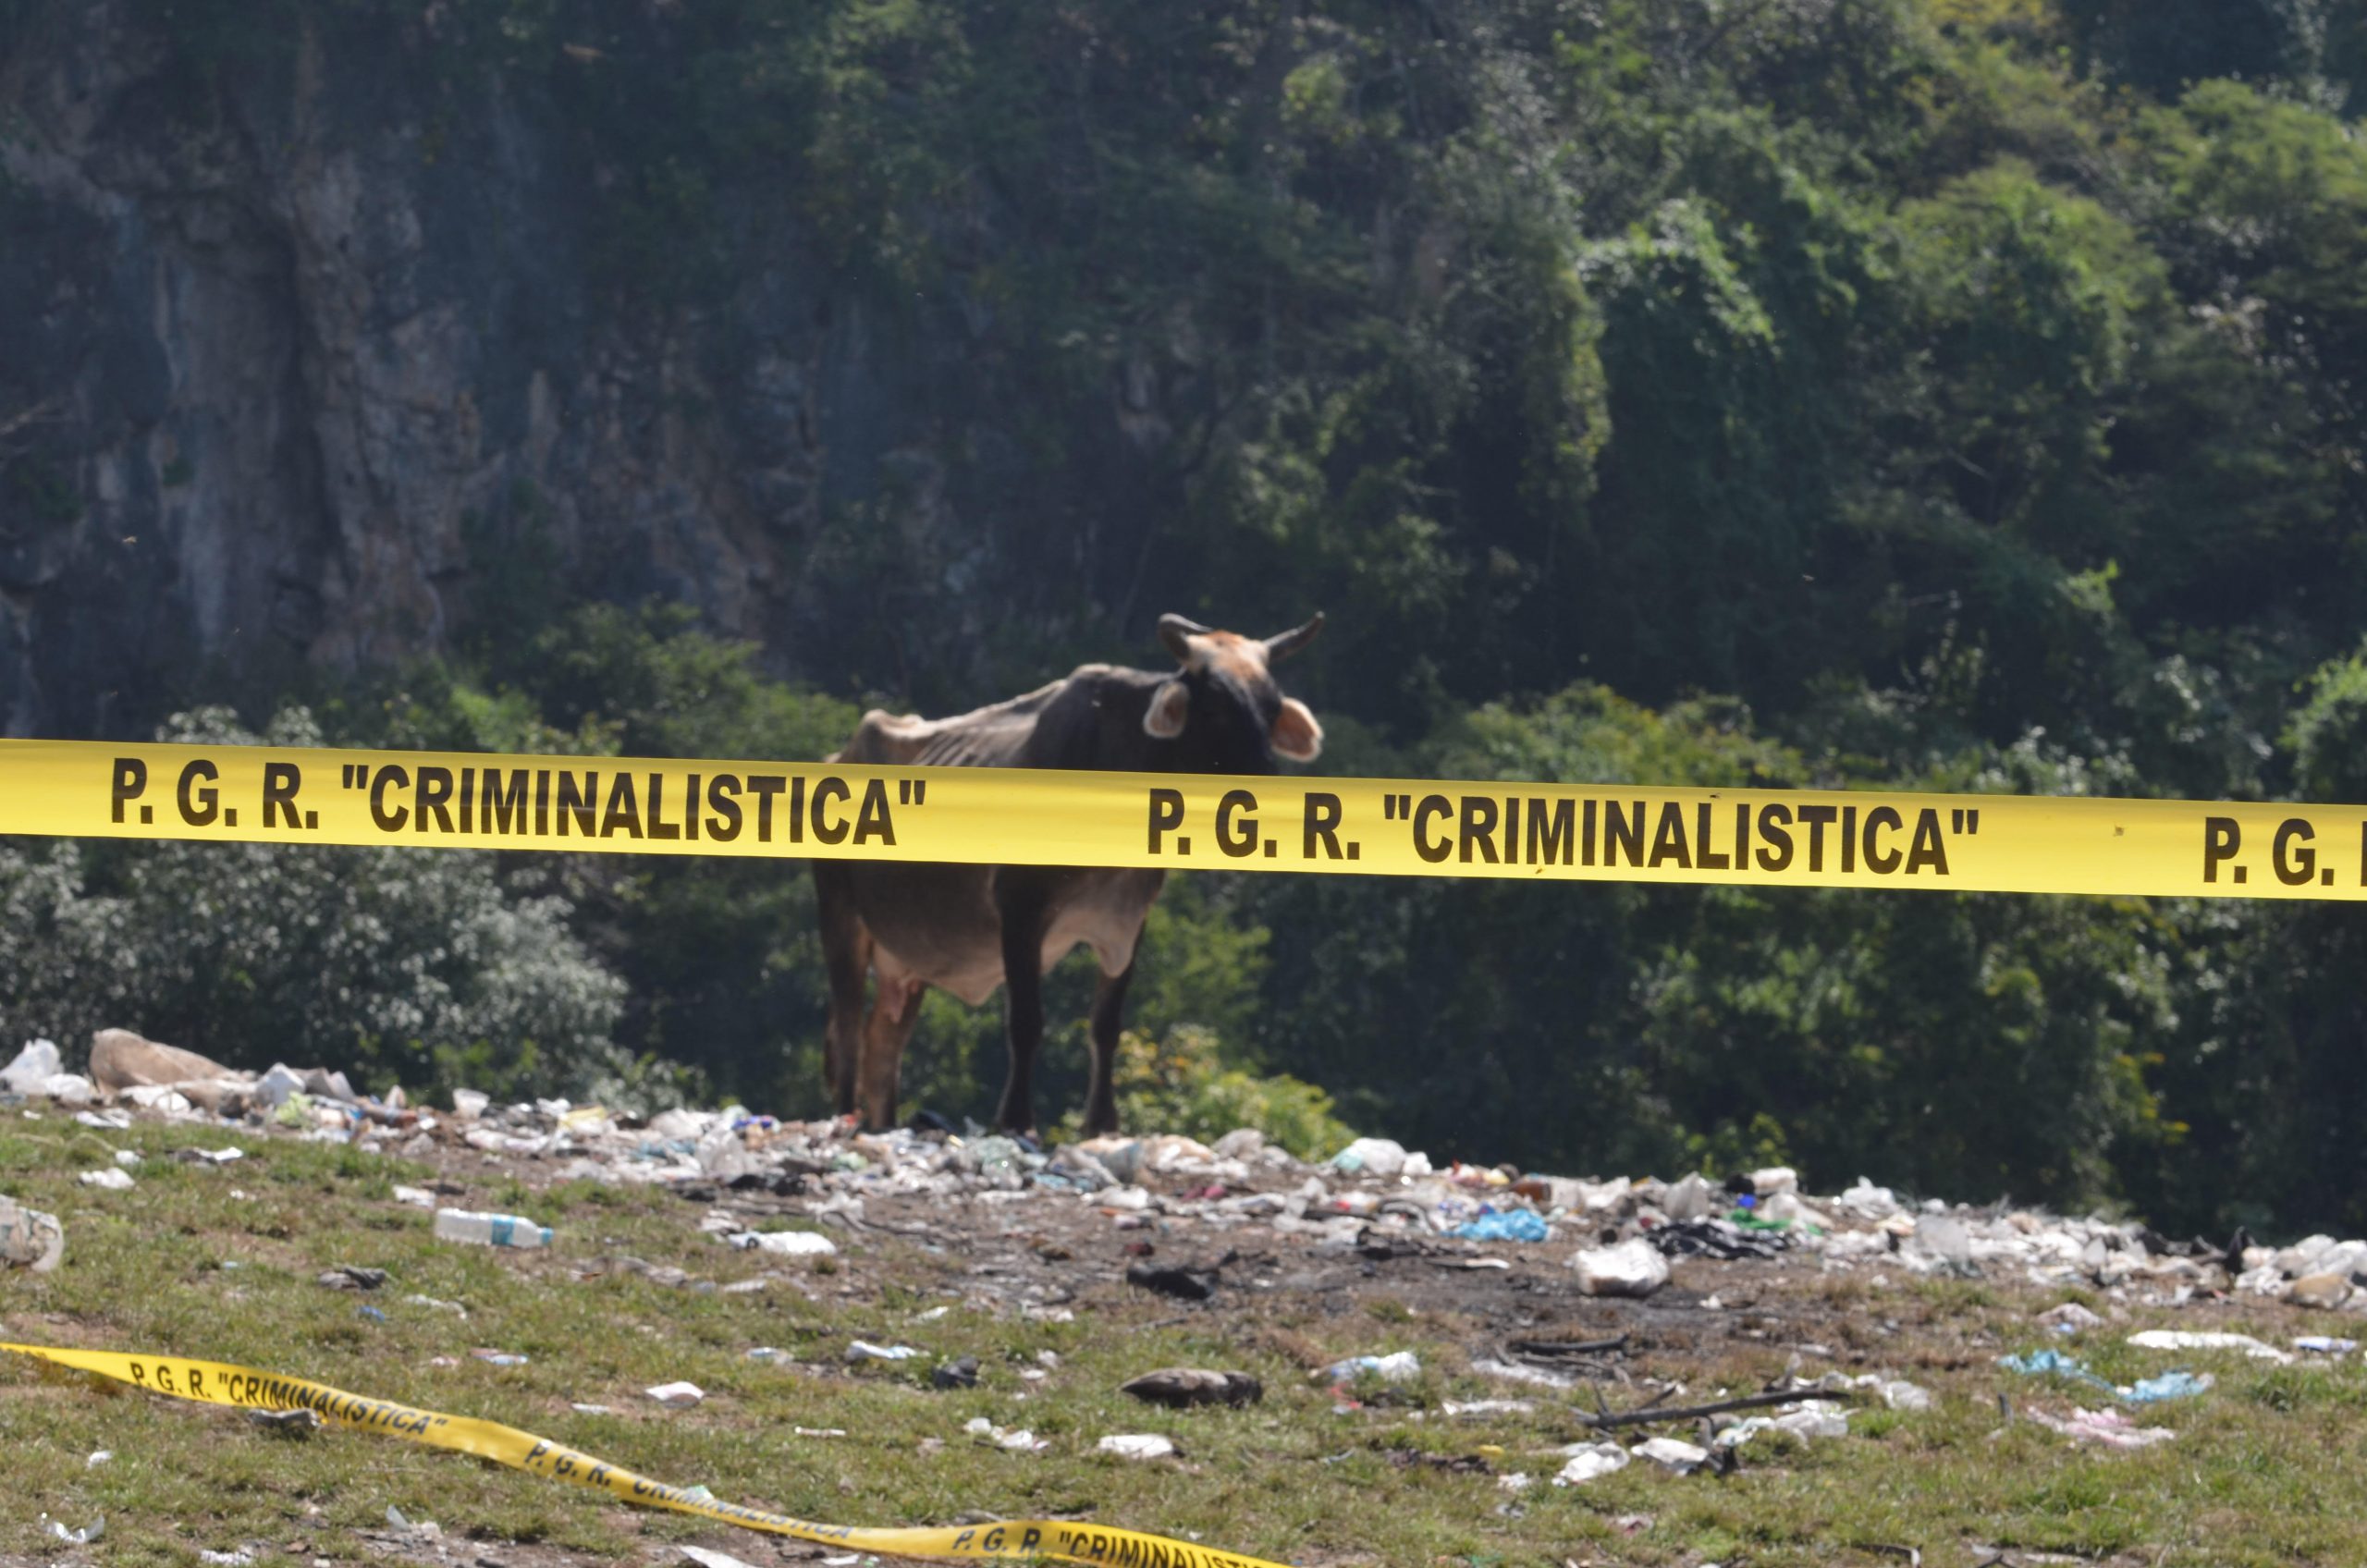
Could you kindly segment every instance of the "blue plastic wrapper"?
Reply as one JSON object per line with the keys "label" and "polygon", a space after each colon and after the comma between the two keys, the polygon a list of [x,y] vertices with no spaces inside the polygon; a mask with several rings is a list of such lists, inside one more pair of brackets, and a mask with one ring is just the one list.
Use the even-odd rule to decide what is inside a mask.
{"label": "blue plastic wrapper", "polygon": [[2183,1371],[2174,1371],[2124,1387],[2114,1385],[2089,1369],[2085,1365],[2054,1349],[2038,1349],[2022,1355],[1998,1357],[1998,1366],[2025,1375],[2058,1375],[2100,1390],[2127,1403],[2140,1404],[2192,1397],[2213,1387],[2213,1378]]}
{"label": "blue plastic wrapper", "polygon": [[1462,1239],[1490,1241],[1542,1242],[1548,1239],[1548,1228],[1544,1219],[1529,1209],[1490,1211],[1453,1230],[1450,1234]]}

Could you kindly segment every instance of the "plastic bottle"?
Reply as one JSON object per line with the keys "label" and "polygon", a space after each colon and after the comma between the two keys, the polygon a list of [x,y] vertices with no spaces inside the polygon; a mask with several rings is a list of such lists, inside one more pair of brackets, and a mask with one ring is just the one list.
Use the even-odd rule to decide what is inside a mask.
{"label": "plastic bottle", "polygon": [[435,1234],[442,1239],[494,1245],[525,1248],[550,1247],[553,1240],[553,1231],[524,1217],[443,1208],[436,1211],[434,1226]]}

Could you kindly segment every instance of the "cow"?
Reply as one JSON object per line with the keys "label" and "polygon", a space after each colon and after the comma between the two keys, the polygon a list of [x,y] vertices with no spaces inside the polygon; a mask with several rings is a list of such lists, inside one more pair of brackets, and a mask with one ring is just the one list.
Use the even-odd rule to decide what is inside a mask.
{"label": "cow", "polygon": [[[1112,1072],[1122,1011],[1145,920],[1165,880],[1159,869],[975,865],[822,860],[813,863],[828,990],[825,1063],[838,1110],[877,1129],[894,1121],[901,1059],[926,987],[936,986],[975,1007],[1004,986],[1009,1069],[996,1121],[1004,1131],[1033,1131],[1032,1074],[1043,1031],[1042,976],[1078,944],[1092,948],[1101,971],[1090,1018],[1091,1077],[1085,1123],[1088,1136],[1116,1130]],[[834,761],[863,765],[1024,767],[1156,773],[1273,774],[1277,757],[1305,763],[1319,754],[1323,732],[1307,705],[1279,690],[1271,667],[1307,645],[1323,624],[1319,613],[1301,626],[1262,641],[1208,628],[1177,615],[1161,616],[1158,635],[1181,668],[1169,673],[1089,664],[1029,693],[957,717],[931,720],[872,710]],[[866,1013],[867,981],[877,982]]]}

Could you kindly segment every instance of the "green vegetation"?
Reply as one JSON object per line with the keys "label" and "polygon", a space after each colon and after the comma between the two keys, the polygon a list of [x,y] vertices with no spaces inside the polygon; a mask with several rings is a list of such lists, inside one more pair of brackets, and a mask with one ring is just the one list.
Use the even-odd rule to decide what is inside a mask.
{"label": "green vegetation", "polygon": [[[2178,1439],[2135,1455],[2075,1445],[2026,1419],[2000,1422],[1997,1396],[2062,1415],[2086,1387],[2000,1373],[1993,1356],[2048,1339],[2030,1319],[2052,1297],[2029,1287],[1680,1261],[1678,1286],[1724,1292],[1726,1311],[1649,1317],[1568,1297],[1561,1247],[1511,1251],[1529,1290],[1498,1295],[1403,1256],[1368,1280],[1348,1261],[1326,1290],[1254,1288],[1245,1264],[1213,1309],[1195,1313],[1116,1283],[1124,1233],[1079,1207],[1074,1270],[1057,1276],[1032,1254],[1049,1198],[1027,1209],[1026,1234],[1004,1239],[914,1206],[927,1238],[837,1231],[839,1256],[793,1263],[718,1246],[672,1193],[579,1183],[532,1189],[467,1150],[423,1164],[289,1138],[238,1138],[248,1157],[227,1170],[173,1160],[175,1146],[233,1142],[229,1133],[154,1125],[99,1134],[54,1118],[0,1128],[0,1183],[24,1202],[68,1216],[67,1261],[55,1275],[6,1277],[15,1339],[223,1359],[538,1433],[659,1480],[832,1524],[950,1525],[975,1514],[1075,1516],[1181,1536],[1282,1562],[1556,1563],[1589,1552],[1627,1563],[1825,1563],[1915,1544],[1929,1560],[1979,1560],[1978,1546],[2140,1562],[2165,1549],[2231,1566],[2360,1560],[2367,1545],[2356,1471],[2294,1456],[2342,1451],[2367,1425],[2356,1366],[2261,1365],[2226,1352],[2177,1358],[2219,1380],[2205,1397],[2141,1412]],[[29,1562],[58,1554],[39,1515],[79,1528],[104,1515],[107,1562],[164,1567],[248,1548],[266,1565],[371,1558],[389,1508],[438,1525],[456,1556],[619,1562],[688,1540],[760,1560],[763,1541],[386,1437],[334,1428],[300,1442],[262,1431],[235,1411],[171,1401],[0,1358],[0,1433],[18,1508],[0,1513],[0,1553]],[[1850,1436],[1805,1444],[1762,1433],[1731,1478],[1672,1477],[1645,1462],[1578,1488],[1550,1488],[1564,1443],[1589,1439],[1568,1395],[1495,1382],[1469,1369],[1500,1344],[1515,1315],[1536,1333],[1575,1338],[1639,1329],[1614,1405],[1641,1403],[1649,1379],[1677,1379],[1702,1401],[1780,1378],[1801,1341],[1825,1364],[1898,1371],[1934,1393],[1929,1412],[1858,1411]],[[456,1204],[516,1208],[557,1228],[557,1250],[521,1255],[435,1241],[425,1212],[393,1201],[392,1182],[457,1184]],[[2071,1348],[2116,1381],[2159,1373],[2165,1359],[2120,1343],[2134,1328],[2198,1322],[2281,1339],[2303,1326],[2286,1307],[2143,1311]],[[1158,1411],[1119,1394],[1122,1380],[1168,1364],[1243,1369],[1262,1379],[1265,1400],[1243,1410]],[[1415,1351],[1424,1370],[1411,1385],[1356,1384],[1365,1409],[1343,1414],[1311,1368],[1352,1354]],[[1056,1277],[1077,1281],[1074,1321],[1029,1321],[1008,1293]],[[1093,1452],[1110,1432],[1169,1434],[1182,1459],[1135,1464]],[[142,1154],[133,1191],[78,1188],[75,1168],[110,1164],[115,1146]],[[852,1338],[921,1346],[919,1363],[848,1368],[840,1358]],[[1012,1455],[964,1436],[978,1416],[1047,1439],[1047,1452]],[[349,1264],[389,1271],[371,1295],[322,1289],[314,1276]],[[929,1368],[963,1354],[982,1365],[976,1389],[933,1390]],[[1515,1393],[1532,1410],[1450,1419],[1439,1405]],[[642,1390],[686,1378],[707,1393],[697,1408],[661,1410]],[[691,1277],[679,1287],[604,1261],[623,1256]],[[1529,1474],[1533,1488],[1509,1496],[1490,1472]],[[530,1358],[500,1367],[472,1356],[475,1346]],[[771,1273],[769,1291],[717,1289]],[[1160,1231],[1160,1256],[1193,1243]]]}
{"label": "green vegetation", "polygon": [[[759,660],[658,616],[572,610],[531,486],[474,526],[483,602],[447,664],[318,696],[323,724],[344,740],[811,757],[839,741],[864,699],[938,712],[1008,694],[1085,657],[1147,658],[1159,610],[1265,631],[1326,607],[1332,628],[1290,675],[1332,729],[1327,769],[1504,777],[2367,800],[2367,146],[2357,127],[2367,39],[2357,7],[2312,0],[1482,0],[1464,6],[1089,0],[451,0],[432,8],[141,0],[192,116],[297,71],[298,41],[405,61],[409,112],[460,137],[488,102],[559,127],[604,311],[684,339],[787,257],[926,373],[936,445],[877,459],[779,542],[815,573],[791,640]],[[2367,1229],[2357,920],[2349,910],[1952,897],[1198,878],[1177,887],[1153,927],[1135,1023],[1147,1041],[1201,1040],[1210,1084],[1284,1073],[1331,1094],[1343,1119],[1453,1156],[1599,1171],[1787,1157],[1827,1187],[1865,1173],[1928,1192],[2130,1206],[2165,1228]],[[568,913],[583,1018],[539,1035],[542,1082],[583,1074],[550,1042],[613,1038],[623,1060],[786,1111],[817,1109],[820,995],[808,884],[768,866],[500,867],[499,908]],[[932,999],[907,1082],[916,1105],[981,1113],[1001,1072],[995,1017]],[[419,1040],[361,1019],[317,1039],[406,1076],[514,1031],[493,1005]],[[193,1011],[187,1043],[244,1059],[292,1050]],[[1074,1103],[1083,1073],[1075,1023],[1054,1041],[1048,1104]],[[1061,976],[1053,1017],[1081,1015],[1084,977]],[[1215,1089],[1144,1088],[1168,1114]],[[909,493],[926,482],[947,504],[916,522]],[[613,1031],[590,1001],[623,985]]]}

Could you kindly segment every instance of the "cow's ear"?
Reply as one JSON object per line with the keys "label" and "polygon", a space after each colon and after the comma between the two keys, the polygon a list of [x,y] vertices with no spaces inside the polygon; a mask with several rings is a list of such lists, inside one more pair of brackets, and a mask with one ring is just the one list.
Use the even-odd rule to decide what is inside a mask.
{"label": "cow's ear", "polygon": [[1294,762],[1311,762],[1319,755],[1323,738],[1321,727],[1306,705],[1295,698],[1285,697],[1269,732],[1272,746],[1279,754]]}
{"label": "cow's ear", "polygon": [[1143,722],[1144,730],[1155,739],[1171,740],[1180,735],[1184,729],[1190,704],[1190,691],[1182,679],[1170,679],[1159,686],[1148,704]]}

